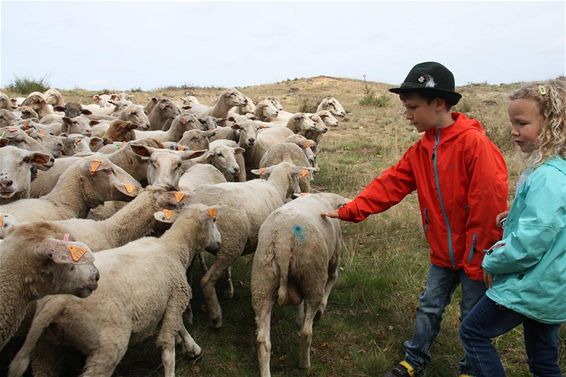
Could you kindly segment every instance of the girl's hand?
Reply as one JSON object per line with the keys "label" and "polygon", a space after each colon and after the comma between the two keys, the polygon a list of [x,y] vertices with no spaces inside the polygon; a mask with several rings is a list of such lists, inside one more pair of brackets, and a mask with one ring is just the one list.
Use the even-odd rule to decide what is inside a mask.
{"label": "girl's hand", "polygon": [[503,224],[505,219],[507,218],[509,211],[504,211],[506,212],[499,213],[496,217],[496,226],[500,228],[503,228]]}
{"label": "girl's hand", "polygon": [[493,280],[492,275],[488,272],[484,270],[483,273],[483,278],[484,284],[485,284],[487,288],[491,288]]}
{"label": "girl's hand", "polygon": [[323,212],[319,215],[322,217],[338,218],[338,211],[336,210],[328,212]]}

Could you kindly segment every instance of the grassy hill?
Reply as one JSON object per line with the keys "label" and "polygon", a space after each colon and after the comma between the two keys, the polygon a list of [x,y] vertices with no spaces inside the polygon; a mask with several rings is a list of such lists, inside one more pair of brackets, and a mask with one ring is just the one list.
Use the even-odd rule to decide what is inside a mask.
{"label": "grassy hill", "polygon": [[[402,357],[402,342],[411,337],[418,298],[424,286],[429,264],[428,248],[423,236],[416,196],[412,194],[398,205],[359,224],[343,223],[342,269],[324,317],[314,325],[312,366],[308,376],[380,376]],[[255,101],[271,96],[277,97],[287,111],[314,111],[318,103],[326,96],[335,96],[350,114],[324,136],[319,153],[320,172],[315,177],[314,186],[316,190],[334,192],[351,198],[385,168],[396,162],[407,148],[421,137],[404,118],[402,106],[397,96],[387,92],[388,85],[356,80],[320,76],[311,78],[288,80],[272,84],[237,88]],[[247,256],[239,259],[234,268],[235,298],[221,301],[224,315],[224,325],[219,331],[209,328],[198,283],[200,271],[195,268],[193,282],[194,297],[191,303],[195,314],[195,322],[187,329],[203,349],[203,356],[194,362],[177,353],[177,376],[225,376],[240,377],[258,375],[255,341],[255,326],[249,287],[252,257]],[[507,116],[507,95],[520,84],[498,85],[471,84],[458,89],[464,97],[455,109],[481,121],[490,137],[503,151],[509,166],[511,194],[522,165],[510,140],[510,128]],[[297,368],[298,344],[293,307],[275,307],[272,318],[271,340],[272,344],[271,368],[273,376],[303,376],[308,373]],[[455,376],[461,352],[458,335],[460,294],[458,290],[446,312],[440,335],[432,350],[434,359],[428,370],[428,376],[441,377]],[[116,376],[161,376],[160,355],[152,340],[130,350],[116,371]],[[528,376],[521,328],[495,340],[508,374],[512,377]],[[145,104],[151,96],[161,95],[173,98],[188,94],[195,95],[202,103],[212,104],[223,88],[181,88],[170,87],[151,92],[132,92],[137,103]],[[61,91],[66,99],[89,103],[94,91]],[[360,100],[371,91],[382,106],[360,106]],[[566,331],[562,331],[561,366],[566,369],[565,337]]]}

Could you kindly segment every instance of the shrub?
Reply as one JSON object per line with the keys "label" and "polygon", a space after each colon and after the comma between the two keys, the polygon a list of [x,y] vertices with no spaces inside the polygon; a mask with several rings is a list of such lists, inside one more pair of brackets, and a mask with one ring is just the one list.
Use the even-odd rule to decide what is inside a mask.
{"label": "shrub", "polygon": [[49,89],[50,85],[46,80],[47,76],[45,76],[39,80],[31,78],[25,77],[21,78],[16,76],[14,81],[8,85],[8,89],[15,92],[25,95],[29,94],[35,91],[44,92]]}
{"label": "shrub", "polygon": [[387,106],[389,103],[390,99],[391,98],[384,93],[379,96],[376,96],[375,91],[371,88],[369,86],[366,80],[366,76],[363,74],[364,80],[364,95],[360,101],[359,100],[360,105],[366,106],[383,107]]}
{"label": "shrub", "polygon": [[303,98],[299,106],[299,112],[306,113],[316,113],[317,103],[311,101],[311,99],[307,98]]}

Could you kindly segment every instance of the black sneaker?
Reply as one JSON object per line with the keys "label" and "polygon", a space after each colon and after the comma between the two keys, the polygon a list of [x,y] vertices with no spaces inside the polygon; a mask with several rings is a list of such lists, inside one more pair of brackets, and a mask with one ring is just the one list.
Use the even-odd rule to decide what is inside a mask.
{"label": "black sneaker", "polygon": [[403,360],[396,365],[388,372],[383,376],[385,377],[416,377],[416,374],[414,369],[407,361]]}

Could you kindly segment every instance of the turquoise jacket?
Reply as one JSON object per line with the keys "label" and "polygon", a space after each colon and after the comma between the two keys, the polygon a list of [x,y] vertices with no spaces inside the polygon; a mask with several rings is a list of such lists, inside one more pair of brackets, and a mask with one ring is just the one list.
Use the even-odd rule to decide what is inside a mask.
{"label": "turquoise jacket", "polygon": [[485,270],[493,275],[493,286],[486,292],[487,296],[496,302],[525,316],[543,323],[554,324],[566,322],[566,161],[561,158],[552,158],[533,171],[518,190],[506,221],[503,239],[487,250],[482,265]]}

